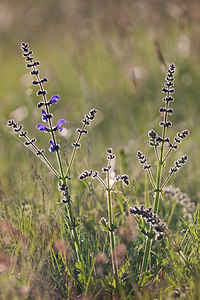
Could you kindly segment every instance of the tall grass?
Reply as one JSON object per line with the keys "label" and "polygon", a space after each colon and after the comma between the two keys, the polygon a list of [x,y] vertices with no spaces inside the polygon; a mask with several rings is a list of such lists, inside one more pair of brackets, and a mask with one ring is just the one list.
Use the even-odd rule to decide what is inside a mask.
{"label": "tall grass", "polygon": [[[166,1],[159,5],[146,1],[142,3],[127,1],[85,3],[79,2],[65,9],[65,1],[45,3],[45,15],[41,9],[40,24],[29,22],[29,18],[37,9],[39,2],[8,1],[1,5],[2,13],[6,11],[3,25],[0,33],[4,41],[0,51],[1,64],[0,121],[2,125],[0,129],[0,202],[1,206],[0,229],[0,294],[2,299],[77,299],[109,299],[118,297],[112,266],[109,235],[103,231],[99,220],[107,215],[106,193],[96,180],[79,181],[78,176],[88,166],[99,171],[104,161],[105,149],[112,145],[117,157],[114,173],[129,175],[130,184],[127,188],[119,182],[112,194],[112,212],[117,224],[115,235],[116,254],[118,258],[118,276],[127,299],[172,299],[179,297],[186,299],[199,299],[199,208],[198,203],[199,169],[199,88],[198,35],[197,0],[188,6],[185,1],[179,5]],[[43,146],[52,165],[56,167],[57,161],[48,150],[48,137],[38,133],[33,125],[40,122],[41,114],[36,107],[37,102],[31,82],[20,57],[19,36],[23,39],[29,39],[42,63],[39,70],[49,78],[48,91],[52,96],[57,90],[62,101],[57,105],[52,106],[52,113],[59,119],[64,118],[69,121],[66,136],[57,135],[58,141],[63,151],[62,160],[65,167],[69,163],[72,149],[71,145],[77,138],[75,131],[80,125],[80,118],[93,107],[98,107],[98,113],[76,156],[70,175],[70,191],[73,215],[76,219],[76,227],[81,251],[87,270],[85,275],[77,258],[73,240],[67,225],[68,220],[56,179],[50,171],[28,150],[8,133],[5,120],[19,117],[16,121],[24,126],[31,136],[37,136],[39,144]],[[167,183],[159,202],[159,217],[167,226],[165,238],[152,244],[147,271],[141,285],[141,271],[146,239],[144,233],[148,233],[149,227],[143,218],[129,216],[128,207],[148,208],[153,206],[151,182],[138,163],[136,153],[141,148],[150,162],[154,161],[154,154],[148,146],[147,128],[154,128],[157,133],[160,118],[157,111],[160,101],[160,88],[164,77],[165,67],[172,60],[176,65],[176,101],[172,104],[175,114],[172,118],[173,126],[170,130],[170,137],[183,128],[189,128],[191,136],[183,142],[179,150],[169,157],[167,163],[169,167],[185,153],[189,153],[188,165],[171,179],[171,188]],[[155,179],[157,166],[152,165],[152,174]],[[162,175],[167,177],[167,168],[163,166]]]}

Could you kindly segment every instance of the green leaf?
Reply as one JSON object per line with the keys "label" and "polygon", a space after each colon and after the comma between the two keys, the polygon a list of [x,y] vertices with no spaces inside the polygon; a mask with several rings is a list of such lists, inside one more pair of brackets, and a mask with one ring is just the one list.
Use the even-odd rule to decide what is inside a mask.
{"label": "green leaf", "polygon": [[109,226],[104,223],[105,222],[100,221],[100,223],[102,227],[103,230],[105,231],[109,231]]}

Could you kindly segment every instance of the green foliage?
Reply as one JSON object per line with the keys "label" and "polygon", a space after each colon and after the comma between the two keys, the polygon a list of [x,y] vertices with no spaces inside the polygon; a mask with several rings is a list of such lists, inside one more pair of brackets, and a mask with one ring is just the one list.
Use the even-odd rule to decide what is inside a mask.
{"label": "green foliage", "polygon": [[[199,141],[199,48],[198,31],[199,21],[196,15],[198,1],[193,1],[185,10],[185,3],[178,6],[175,2],[165,1],[156,4],[151,1],[85,1],[42,1],[8,0],[1,4],[2,13],[0,34],[3,41],[0,51],[1,68],[0,113],[0,293],[1,300],[20,299],[72,299],[88,297],[90,299],[111,299],[118,296],[112,270],[108,234],[102,230],[99,220],[106,215],[106,204],[104,192],[95,181],[81,183],[77,178],[88,165],[96,169],[101,168],[104,161],[105,148],[111,146],[117,154],[115,173],[128,173],[131,182],[135,182],[134,186],[126,188],[120,186],[112,193],[114,205],[113,210],[118,226],[115,231],[116,245],[122,244],[126,246],[125,255],[120,257],[119,276],[127,299],[173,299],[177,297],[184,299],[199,299],[200,266],[199,183]],[[188,128],[191,132],[190,138],[181,145],[181,155],[189,152],[190,159],[186,168],[175,176],[171,184],[187,194],[196,205],[195,212],[189,213],[187,207],[164,195],[159,208],[159,216],[167,223],[168,229],[166,237],[162,242],[153,242],[151,253],[151,269],[144,275],[142,287],[140,273],[145,244],[145,236],[139,231],[134,234],[126,224],[128,217],[128,207],[144,203],[146,207],[152,205],[153,199],[150,185],[137,161],[136,155],[137,149],[142,149],[152,162],[152,154],[148,148],[148,137],[144,135],[148,128],[156,128],[161,95],[160,89],[165,71],[159,51],[166,62],[175,62],[177,69],[173,127],[170,132],[173,137],[181,128]],[[36,108],[37,100],[34,94],[20,55],[19,43],[27,38],[42,64],[40,69],[41,75],[47,74],[49,79],[48,90],[49,98],[57,92],[63,100],[59,107],[55,107],[52,112],[58,119],[62,117],[70,121],[68,125],[68,137],[58,136],[58,141],[64,150],[63,161],[69,163],[71,144],[75,138],[75,129],[79,126],[82,115],[92,107],[97,107],[99,113],[86,138],[83,142],[71,172],[70,188],[73,214],[76,218],[76,228],[87,273],[83,269],[83,265],[75,258],[72,238],[67,227],[63,226],[66,222],[66,216],[57,187],[57,182],[45,167],[16,139],[9,135],[6,120],[16,115],[16,109],[21,108],[22,117],[21,121],[32,136],[36,135],[35,127],[41,116]],[[47,138],[37,134],[38,142],[42,145],[47,145]],[[147,231],[147,226],[141,221],[138,226],[141,230]],[[162,175],[168,174],[166,165]],[[169,159],[172,166],[175,159]]]}

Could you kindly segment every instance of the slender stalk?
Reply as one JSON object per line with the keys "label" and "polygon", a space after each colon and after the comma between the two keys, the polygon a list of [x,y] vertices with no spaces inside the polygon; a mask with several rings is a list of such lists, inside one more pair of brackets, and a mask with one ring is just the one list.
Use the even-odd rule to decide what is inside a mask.
{"label": "slender stalk", "polygon": [[148,174],[152,185],[155,190],[156,188],[156,187],[153,177],[152,173],[150,169],[147,169]]}
{"label": "slender stalk", "polygon": [[[155,193],[156,191],[155,198],[153,208],[154,215],[155,214],[157,214],[159,205],[160,194],[161,190],[160,191],[161,181],[162,169],[163,165],[164,147],[164,141],[166,134],[166,128],[167,127],[163,126],[162,137],[163,140],[161,146],[159,164],[157,169],[156,188]],[[151,249],[152,239],[153,233],[153,229],[151,225],[149,235],[146,241],[145,251],[144,254],[142,266],[141,270],[142,272],[143,273],[147,271],[149,258]],[[167,112],[165,112],[164,117],[164,123],[168,122],[167,121]],[[168,109],[168,103],[166,103],[166,109]]]}
{"label": "slender stalk", "polygon": [[[114,233],[113,231],[109,231],[110,241],[111,250],[111,254],[113,270],[115,275],[116,282],[116,284],[118,280],[119,282],[118,275],[117,264],[116,259],[115,244],[115,240]],[[113,223],[112,206],[112,202],[109,178],[109,172],[107,172],[107,188],[106,192],[107,196],[108,214],[109,218],[109,228],[112,229]]]}
{"label": "slender stalk", "polygon": [[46,157],[42,154],[41,153],[41,158],[40,158],[49,168],[55,175],[57,178],[60,178],[60,175],[58,173]]}
{"label": "slender stalk", "polygon": [[[101,184],[105,189],[106,191],[107,189],[107,187],[105,183],[100,176],[97,175],[97,177],[96,175],[97,181],[98,179]],[[110,191],[112,188],[111,186]]]}
{"label": "slender stalk", "polygon": [[[77,150],[77,147],[74,146],[73,150],[68,166],[65,176],[65,178],[68,178],[70,174],[71,167],[73,163]],[[82,135],[82,133],[80,132],[76,141],[76,144],[79,143]],[[84,130],[86,126],[86,124],[83,124],[82,128],[80,129],[83,130]]]}
{"label": "slender stalk", "polygon": [[[115,240],[115,235],[113,229],[112,231],[113,223],[112,204],[111,190],[110,185],[110,169],[106,174],[107,187],[106,191],[107,197],[108,213],[109,219],[109,227],[111,230],[109,231],[110,243],[111,252],[112,266],[114,274],[115,279],[116,287],[121,297],[125,300],[126,298],[124,291],[120,283],[118,274],[117,261],[116,255]],[[108,166],[110,166],[110,162],[109,160]]]}
{"label": "slender stalk", "polygon": [[[168,158],[171,153],[173,149],[171,147],[166,154],[163,160],[163,162],[165,162],[167,158]],[[175,144],[175,143],[174,142],[174,144]]]}
{"label": "slender stalk", "polygon": [[154,148],[157,160],[159,160],[159,156],[157,146],[154,146]]}
{"label": "slender stalk", "polygon": [[[74,225],[74,220],[72,212],[71,203],[70,201],[66,203],[66,206],[69,219],[69,224],[68,228],[73,239],[75,249],[77,258],[77,260],[82,262],[83,266],[85,265],[84,262],[81,252],[80,245],[76,228]],[[65,185],[67,184],[66,180],[63,176],[62,180]]]}
{"label": "slender stalk", "polygon": [[[84,267],[84,264],[85,266],[81,252],[80,245],[77,232],[76,229],[76,227],[71,228],[69,225],[68,227],[70,231],[70,233],[73,239],[76,253],[77,259],[79,262],[80,260]],[[73,224],[73,217],[70,203],[67,203],[66,206],[69,218],[70,224]]]}
{"label": "slender stalk", "polygon": [[169,173],[166,179],[162,185],[161,188],[162,190],[164,188],[170,179],[172,177],[173,173]]}

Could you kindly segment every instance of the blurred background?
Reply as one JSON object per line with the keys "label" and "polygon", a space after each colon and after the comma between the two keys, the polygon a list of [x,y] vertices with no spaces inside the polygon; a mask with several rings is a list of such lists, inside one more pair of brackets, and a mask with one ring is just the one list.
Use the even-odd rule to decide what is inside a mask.
{"label": "blurred background", "polygon": [[83,146],[78,153],[78,162],[75,166],[75,176],[88,167],[99,168],[105,163],[105,150],[111,146],[117,154],[121,169],[137,181],[145,176],[137,160],[136,155],[137,150],[141,150],[149,157],[149,161],[155,161],[153,150],[149,149],[147,131],[152,128],[159,130],[158,124],[160,120],[159,108],[162,104],[161,89],[163,85],[167,66],[172,62],[176,64],[175,99],[173,106],[175,112],[172,118],[173,126],[168,135],[173,138],[179,130],[189,129],[192,133],[171,159],[171,163],[182,155],[188,153],[190,157],[188,164],[175,178],[174,186],[179,186],[197,200],[200,164],[199,159],[200,132],[199,119],[200,108],[199,91],[200,9],[198,0],[165,1],[161,0],[98,0],[94,1],[72,0],[2,0],[0,4],[0,60],[1,64],[0,81],[0,125],[0,177],[1,193],[9,193],[11,177],[30,170],[32,165],[40,164],[35,158],[10,132],[6,125],[7,119],[13,118],[18,122],[23,124],[30,137],[36,137],[49,156],[53,159],[48,151],[48,137],[35,129],[36,124],[41,121],[41,112],[36,108],[39,99],[36,95],[37,88],[31,85],[32,80],[21,54],[20,45],[22,41],[29,43],[35,58],[41,62],[40,75],[48,77],[49,82],[45,85],[49,97],[55,94],[59,94],[61,101],[52,108],[56,121],[63,118],[70,122],[59,140],[64,150],[63,159],[67,159],[71,151],[71,144],[76,138],[75,129],[80,126],[81,118],[92,108],[97,108],[99,113],[87,136],[82,142]]}

